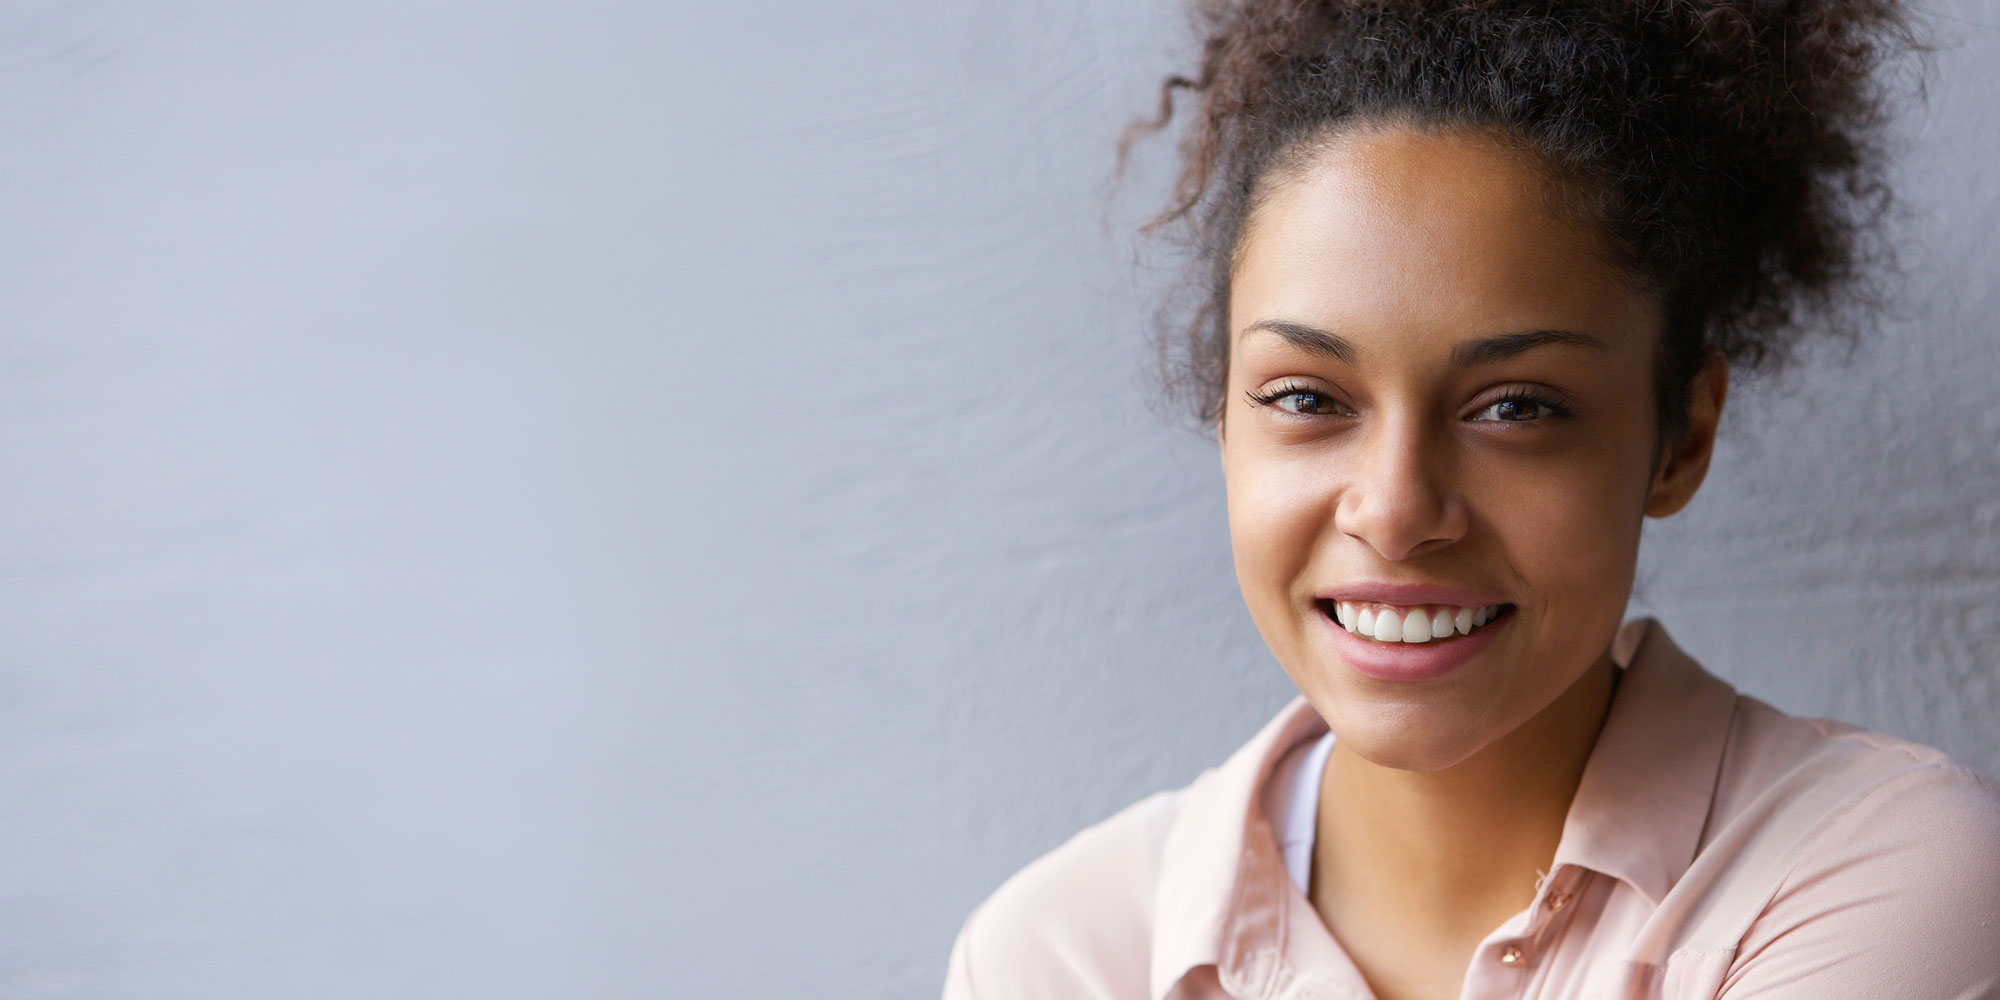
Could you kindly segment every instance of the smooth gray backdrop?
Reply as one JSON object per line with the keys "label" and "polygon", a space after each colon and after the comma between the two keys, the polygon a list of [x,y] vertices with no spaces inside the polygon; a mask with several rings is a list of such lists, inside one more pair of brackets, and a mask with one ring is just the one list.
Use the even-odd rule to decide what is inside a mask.
{"label": "smooth gray backdrop", "polygon": [[[0,998],[884,998],[934,995],[958,921],[1005,876],[1090,821],[1221,760],[1292,694],[1235,592],[1213,445],[1148,410],[1142,322],[1171,273],[1156,256],[1134,263],[1131,224],[1159,204],[1169,143],[1155,142],[1106,221],[1112,138],[1187,50],[1177,5],[1136,0],[917,0],[701,4],[12,0],[0,16]],[[1928,21],[1943,43],[1930,102],[1903,119],[1912,313],[1849,364],[1738,392],[1712,481],[1687,514],[1650,529],[1637,601],[1714,670],[1784,709],[1860,721],[2000,769],[2000,383],[1999,316],[2000,3],[1945,0]]]}

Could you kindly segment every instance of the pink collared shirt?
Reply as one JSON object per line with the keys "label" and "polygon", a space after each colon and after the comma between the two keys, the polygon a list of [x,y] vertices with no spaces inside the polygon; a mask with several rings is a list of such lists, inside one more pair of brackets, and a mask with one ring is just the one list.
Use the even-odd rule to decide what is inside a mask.
{"label": "pink collared shirt", "polygon": [[[1933,749],[1836,722],[1790,717],[1733,690],[1680,651],[1656,621],[1638,618],[1621,628],[1612,652],[1625,671],[1572,803],[1549,873],[1520,873],[1538,884],[1534,903],[1492,931],[1474,952],[1461,1000],[1509,998],[1843,1000],[2000,999],[2000,784]],[[1279,763],[1326,732],[1325,722],[1297,697],[1240,750],[1184,787],[1151,795],[1079,834],[1008,879],[967,918],[949,957],[945,999],[1078,998],[1169,1000],[1373,999],[1364,980],[1292,878],[1271,819],[1287,794]]]}

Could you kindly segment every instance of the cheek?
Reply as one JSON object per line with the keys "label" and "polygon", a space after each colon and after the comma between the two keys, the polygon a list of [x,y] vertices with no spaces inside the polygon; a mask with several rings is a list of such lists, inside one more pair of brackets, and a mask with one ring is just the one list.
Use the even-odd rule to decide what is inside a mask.
{"label": "cheek", "polygon": [[1602,446],[1524,466],[1516,463],[1504,477],[1481,477],[1475,508],[1508,553],[1509,562],[1523,573],[1528,591],[1574,609],[1577,602],[1616,604],[1613,616],[1621,614],[1635,565],[1642,521],[1646,471],[1643,450],[1629,461],[1607,462],[1602,456],[1635,453],[1625,442],[1604,442]]}
{"label": "cheek", "polygon": [[1328,516],[1324,487],[1308,468],[1262,456],[1238,455],[1235,461],[1225,461],[1225,481],[1232,550],[1241,586],[1252,604],[1283,599],[1309,561]]}

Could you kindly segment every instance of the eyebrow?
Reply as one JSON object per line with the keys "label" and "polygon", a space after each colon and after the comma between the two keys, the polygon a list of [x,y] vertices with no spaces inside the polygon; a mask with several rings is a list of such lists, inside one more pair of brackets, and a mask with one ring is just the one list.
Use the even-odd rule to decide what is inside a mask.
{"label": "eyebrow", "polygon": [[[1502,334],[1460,342],[1452,347],[1452,365],[1462,368],[1494,363],[1511,358],[1538,347],[1550,345],[1578,346],[1598,350],[1608,350],[1606,342],[1593,335],[1567,330],[1543,329]],[[1305,353],[1350,365],[1355,363],[1357,351],[1349,341],[1333,333],[1300,323],[1282,320],[1262,320],[1245,326],[1238,338],[1253,331],[1263,331],[1277,335]]]}

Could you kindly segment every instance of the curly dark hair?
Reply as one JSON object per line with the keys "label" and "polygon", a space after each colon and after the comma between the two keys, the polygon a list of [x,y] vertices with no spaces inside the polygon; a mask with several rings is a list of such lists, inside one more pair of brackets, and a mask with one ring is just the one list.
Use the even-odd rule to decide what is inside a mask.
{"label": "curly dark hair", "polygon": [[1165,80],[1156,117],[1135,122],[1118,144],[1121,173],[1134,140],[1169,126],[1181,91],[1200,100],[1182,139],[1175,200],[1143,230],[1179,224],[1188,242],[1199,302],[1168,306],[1157,334],[1168,395],[1193,403],[1197,417],[1211,428],[1222,410],[1228,375],[1227,306],[1232,260],[1263,177],[1310,144],[1358,124],[1384,122],[1491,134],[1536,155],[1576,196],[1568,200],[1599,226],[1611,255],[1661,304],[1663,325],[1654,378],[1661,441],[1684,434],[1691,378],[1716,353],[1741,370],[1770,370],[1784,363],[1805,329],[1851,341],[1872,309],[1842,309],[1874,297],[1869,277],[1890,259],[1879,225],[1891,204],[1880,153],[1887,89],[1877,70],[1888,58],[1920,49],[1896,0],[1192,0],[1201,53],[1198,73]]}

